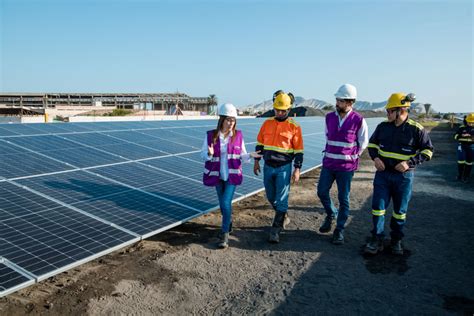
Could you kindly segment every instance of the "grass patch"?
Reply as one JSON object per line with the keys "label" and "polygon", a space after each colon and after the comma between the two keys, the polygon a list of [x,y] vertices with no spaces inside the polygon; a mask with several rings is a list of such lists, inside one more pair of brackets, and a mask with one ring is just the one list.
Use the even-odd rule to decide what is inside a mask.
{"label": "grass patch", "polygon": [[446,125],[447,127],[447,123],[442,123],[438,121],[428,121],[422,120],[418,122],[425,127],[440,127],[442,125]]}

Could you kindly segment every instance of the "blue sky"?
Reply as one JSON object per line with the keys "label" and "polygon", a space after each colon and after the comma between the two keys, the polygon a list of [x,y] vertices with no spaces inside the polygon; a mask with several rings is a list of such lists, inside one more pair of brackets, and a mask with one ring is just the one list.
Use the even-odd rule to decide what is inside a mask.
{"label": "blue sky", "polygon": [[419,102],[431,103],[437,111],[473,112],[473,5],[471,0],[431,1],[216,1],[75,0],[65,1],[29,0],[0,0],[1,69],[0,90],[6,92],[182,92],[194,96],[218,95],[219,103],[231,102],[239,106],[257,103],[270,98],[275,90],[282,89],[303,97],[334,101],[334,93],[342,83],[352,83],[359,89],[359,100],[378,102],[386,100],[392,92],[415,92]]}

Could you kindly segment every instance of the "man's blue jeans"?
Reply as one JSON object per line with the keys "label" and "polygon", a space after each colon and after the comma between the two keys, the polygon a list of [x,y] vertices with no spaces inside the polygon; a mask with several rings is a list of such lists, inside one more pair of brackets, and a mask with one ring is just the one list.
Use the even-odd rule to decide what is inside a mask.
{"label": "man's blue jeans", "polygon": [[290,184],[292,168],[291,162],[287,164],[276,168],[270,166],[266,164],[264,166],[264,184],[267,198],[270,203],[273,207],[275,211],[280,212],[287,212],[288,206],[288,200],[290,189]]}
{"label": "man's blue jeans", "polygon": [[384,216],[391,199],[393,202],[393,211],[390,224],[392,240],[400,240],[404,237],[403,230],[406,220],[406,215],[409,201],[411,197],[412,189],[412,185],[414,177],[414,171],[412,170],[402,173],[395,171],[383,170],[385,171],[377,171],[373,183],[374,189],[372,203],[373,226],[372,235],[379,237],[384,237]]}
{"label": "man's blue jeans", "polygon": [[[317,194],[326,211],[328,217],[337,217],[337,221],[336,230],[343,231],[346,222],[349,215],[349,202],[351,182],[355,171],[334,171],[323,167],[321,171],[317,189]],[[336,182],[338,190],[339,210],[336,209],[331,198],[329,192],[335,180]]]}
{"label": "man's blue jeans", "polygon": [[236,187],[236,185],[231,184],[227,181],[220,180],[219,184],[216,187],[216,191],[218,196],[220,208],[222,216],[222,232],[227,234],[230,230],[230,226],[232,221],[232,202],[234,194]]}

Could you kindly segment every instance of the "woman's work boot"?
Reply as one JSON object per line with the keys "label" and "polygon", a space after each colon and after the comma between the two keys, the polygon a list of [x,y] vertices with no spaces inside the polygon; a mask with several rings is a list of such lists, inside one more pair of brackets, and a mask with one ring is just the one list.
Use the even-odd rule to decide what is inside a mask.
{"label": "woman's work boot", "polygon": [[228,247],[229,233],[222,233],[220,237],[220,242],[218,243],[218,247],[222,249],[224,249]]}

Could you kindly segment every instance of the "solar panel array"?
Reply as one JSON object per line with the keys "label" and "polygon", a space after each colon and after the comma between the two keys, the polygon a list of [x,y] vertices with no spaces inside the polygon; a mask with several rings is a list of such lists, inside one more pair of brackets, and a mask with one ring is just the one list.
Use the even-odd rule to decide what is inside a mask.
{"label": "solar panel array", "polygon": [[[162,121],[52,124],[0,124],[0,297],[105,254],[178,225],[193,218],[218,208],[218,201],[214,189],[202,185],[203,163],[200,158],[200,151],[206,130],[215,128],[216,120],[201,120],[197,121]],[[323,118],[314,117],[296,119],[302,126],[305,145],[303,173],[321,164],[325,140]],[[240,199],[263,189],[262,177],[253,175],[253,164],[243,164],[244,184],[236,188],[235,199]],[[256,137],[264,119],[240,119],[237,127],[243,131],[248,152],[254,149]],[[373,128],[380,120],[369,120],[369,128]]]}

